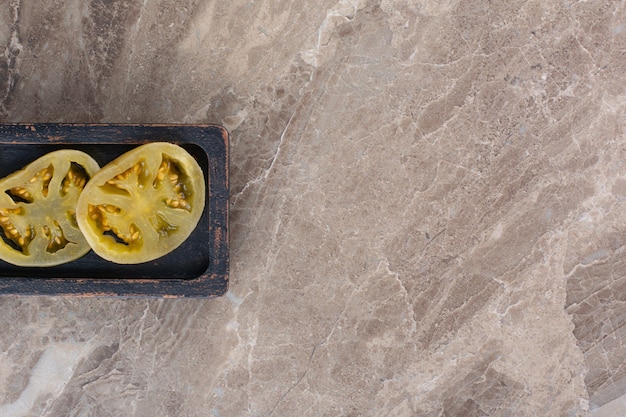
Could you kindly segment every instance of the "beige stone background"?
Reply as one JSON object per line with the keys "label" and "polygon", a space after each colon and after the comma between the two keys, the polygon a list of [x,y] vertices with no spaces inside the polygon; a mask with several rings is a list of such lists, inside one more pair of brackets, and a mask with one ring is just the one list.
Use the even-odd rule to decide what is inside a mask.
{"label": "beige stone background", "polygon": [[614,0],[324,0],[314,1],[255,0],[211,1],[187,0],[0,0],[0,122],[221,123],[231,132],[231,283],[226,296],[207,300],[36,298],[0,297],[0,416],[170,416],[193,417],[268,416],[423,416],[427,417],[530,416],[626,416],[626,135],[626,2]]}

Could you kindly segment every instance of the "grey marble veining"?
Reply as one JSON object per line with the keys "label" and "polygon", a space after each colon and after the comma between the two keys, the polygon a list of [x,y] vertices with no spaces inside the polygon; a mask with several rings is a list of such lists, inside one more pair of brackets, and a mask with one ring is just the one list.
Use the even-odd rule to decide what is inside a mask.
{"label": "grey marble veining", "polygon": [[221,123],[231,131],[231,281],[228,295],[212,300],[168,300],[1,297],[0,416],[430,416],[606,416],[626,413],[624,266],[626,183],[626,57],[626,4],[615,1],[460,1],[397,0],[283,1],[28,1],[5,0],[0,10],[0,114],[2,122]]}

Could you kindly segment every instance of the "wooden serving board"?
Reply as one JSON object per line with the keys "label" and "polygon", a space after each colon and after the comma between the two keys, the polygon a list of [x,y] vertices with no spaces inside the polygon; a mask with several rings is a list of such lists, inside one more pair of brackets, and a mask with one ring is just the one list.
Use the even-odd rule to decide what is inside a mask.
{"label": "wooden serving board", "polygon": [[0,126],[0,179],[47,153],[59,149],[77,149],[88,153],[102,166],[129,150],[141,144],[157,141],[171,142],[183,147],[196,158],[204,173],[207,188],[205,208],[199,223],[193,233],[179,248],[167,255],[151,262],[134,265],[119,265],[104,260],[92,252],[75,261],[54,267],[39,268],[19,267],[0,261],[0,294],[40,295],[179,297],[208,297],[224,295],[228,285],[228,146],[229,142],[227,130],[217,125],[142,125],[14,124]]}

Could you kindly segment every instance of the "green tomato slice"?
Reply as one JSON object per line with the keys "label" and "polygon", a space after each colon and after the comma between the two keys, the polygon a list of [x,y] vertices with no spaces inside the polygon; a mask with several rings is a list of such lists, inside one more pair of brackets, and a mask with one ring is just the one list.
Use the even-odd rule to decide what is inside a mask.
{"label": "green tomato slice", "polygon": [[77,224],[75,210],[78,198],[88,181],[99,169],[97,162],[81,151],[68,149],[51,152],[34,161],[22,169],[0,180],[0,258],[9,263],[19,266],[41,267],[58,265],[80,258],[90,250],[90,246],[84,238]]}
{"label": "green tomato slice", "polygon": [[146,262],[159,258],[179,247],[191,234],[199,222],[205,203],[205,187],[204,174],[195,159],[182,147],[167,142],[153,142],[138,147],[122,155],[102,168],[88,183],[78,201],[76,213],[79,226],[92,249],[101,257],[109,261],[121,264],[134,264]]}

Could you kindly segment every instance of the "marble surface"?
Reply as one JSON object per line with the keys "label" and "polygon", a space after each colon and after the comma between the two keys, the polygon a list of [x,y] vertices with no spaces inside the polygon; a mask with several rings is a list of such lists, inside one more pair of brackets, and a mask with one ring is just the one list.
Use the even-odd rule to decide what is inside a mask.
{"label": "marble surface", "polygon": [[231,131],[231,283],[226,296],[208,300],[37,298],[0,297],[0,416],[427,416],[614,416],[626,413],[626,60],[626,2],[618,1],[320,0],[316,2],[268,0],[201,1],[193,0],[53,0],[42,2],[3,0],[0,11],[0,120],[4,122],[221,123]]}

